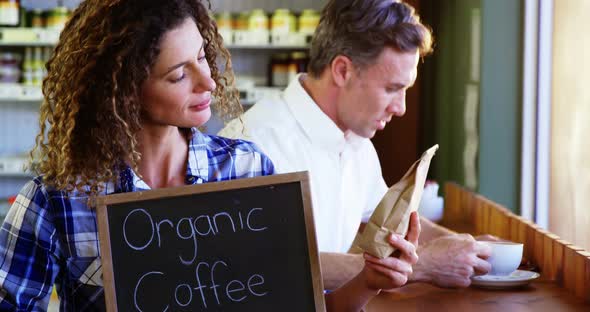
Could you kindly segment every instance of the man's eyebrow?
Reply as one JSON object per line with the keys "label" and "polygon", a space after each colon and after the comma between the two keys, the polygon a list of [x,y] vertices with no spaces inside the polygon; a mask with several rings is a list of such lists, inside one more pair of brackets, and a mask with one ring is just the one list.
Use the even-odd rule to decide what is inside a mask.
{"label": "man's eyebrow", "polygon": [[391,87],[395,89],[397,89],[410,88],[414,86],[415,82],[415,79],[411,84],[407,86],[403,84],[399,83],[393,83],[389,85]]}

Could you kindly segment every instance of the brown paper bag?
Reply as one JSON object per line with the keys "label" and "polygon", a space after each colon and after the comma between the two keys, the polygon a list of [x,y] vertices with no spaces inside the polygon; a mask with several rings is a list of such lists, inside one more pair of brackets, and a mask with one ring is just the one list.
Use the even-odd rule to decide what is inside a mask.
{"label": "brown paper bag", "polygon": [[405,236],[408,230],[410,214],[418,209],[425,183],[431,160],[438,148],[437,144],[426,151],[419,160],[415,162],[401,180],[391,187],[388,190],[372,214],[362,234],[357,234],[349,252],[354,253],[361,253],[364,251],[374,256],[382,259],[391,255],[395,250],[388,242],[387,237],[392,233],[399,234]]}

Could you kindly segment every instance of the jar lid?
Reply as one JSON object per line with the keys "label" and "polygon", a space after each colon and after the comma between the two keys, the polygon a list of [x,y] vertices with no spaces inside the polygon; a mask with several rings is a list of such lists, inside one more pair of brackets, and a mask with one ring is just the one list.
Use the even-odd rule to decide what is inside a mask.
{"label": "jar lid", "polygon": [[251,16],[252,15],[266,15],[265,11],[262,9],[256,9],[252,10]]}

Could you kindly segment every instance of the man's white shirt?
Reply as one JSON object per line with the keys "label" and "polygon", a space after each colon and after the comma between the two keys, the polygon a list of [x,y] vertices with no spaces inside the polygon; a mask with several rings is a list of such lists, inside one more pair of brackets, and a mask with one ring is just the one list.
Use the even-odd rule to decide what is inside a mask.
{"label": "man's white shirt", "polygon": [[300,171],[309,171],[313,210],[319,250],[323,252],[346,252],[350,247],[358,229],[360,222],[368,219],[381,198],[387,190],[381,171],[379,160],[372,142],[368,139],[353,135],[345,135],[328,116],[324,114],[302,86],[300,80],[305,77],[299,74],[279,96],[264,99],[256,104],[242,116],[242,121],[236,119],[229,123],[219,134],[226,137],[250,140],[260,147],[275,165],[276,174]]}

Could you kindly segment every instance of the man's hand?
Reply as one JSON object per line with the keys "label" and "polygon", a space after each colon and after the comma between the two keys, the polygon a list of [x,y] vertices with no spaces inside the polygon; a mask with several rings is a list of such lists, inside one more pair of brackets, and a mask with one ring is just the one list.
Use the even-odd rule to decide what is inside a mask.
{"label": "man's hand", "polygon": [[389,243],[397,249],[391,256],[384,259],[380,259],[364,254],[365,265],[361,272],[341,287],[326,295],[326,306],[328,311],[360,311],[367,303],[372,298],[376,295],[383,289],[387,289],[399,287],[406,283],[410,274],[412,274],[412,265],[416,263],[418,259],[416,252],[416,248],[420,231],[420,223],[417,213],[411,214],[408,234],[405,239],[398,235],[390,237]]}
{"label": "man's hand", "polygon": [[491,254],[491,248],[486,243],[477,241],[469,234],[454,234],[441,237],[433,240],[418,248],[419,261],[414,267],[414,274],[409,278],[413,281],[429,282],[437,286],[454,288],[455,287],[468,287],[471,282],[470,276],[483,274],[487,274],[491,268],[489,263],[485,261]]}
{"label": "man's hand", "polygon": [[402,236],[394,234],[390,236],[389,241],[390,245],[396,249],[393,255],[383,259],[376,258],[366,253],[364,254],[365,262],[365,266],[361,274],[364,276],[368,288],[375,290],[397,288],[404,285],[413,271],[412,266],[417,263],[418,259],[416,248],[421,229],[418,215],[415,211],[410,217],[409,231],[405,239]]}

